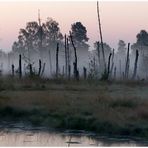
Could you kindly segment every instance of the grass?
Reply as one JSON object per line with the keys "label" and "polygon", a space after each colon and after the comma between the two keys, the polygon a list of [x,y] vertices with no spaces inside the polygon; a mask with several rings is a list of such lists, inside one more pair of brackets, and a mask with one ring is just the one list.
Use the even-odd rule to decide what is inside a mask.
{"label": "grass", "polygon": [[8,77],[0,78],[0,116],[1,120],[14,121],[18,122],[22,121],[30,123],[34,126],[44,126],[48,128],[82,130],[93,131],[100,134],[120,135],[129,136],[137,136],[141,137],[148,138],[148,94],[147,89],[148,83],[142,82],[108,82],[84,81],[76,82],[72,80],[71,81],[63,80],[52,80],[35,78],[35,79],[24,78],[20,80],[16,78],[14,79]]}

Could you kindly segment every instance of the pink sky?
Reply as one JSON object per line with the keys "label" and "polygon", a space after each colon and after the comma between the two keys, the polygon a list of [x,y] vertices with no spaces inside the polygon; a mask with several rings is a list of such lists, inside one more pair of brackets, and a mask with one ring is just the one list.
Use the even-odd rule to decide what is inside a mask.
{"label": "pink sky", "polygon": [[[40,1],[34,2],[36,1],[16,2],[2,2],[1,0],[0,5],[0,46],[3,50],[7,51],[11,50],[12,43],[17,39],[18,33],[20,28],[25,28],[26,22],[31,21],[37,21],[38,13],[39,8],[41,12],[41,17],[42,21],[45,21],[47,17],[51,17],[57,21],[58,21],[62,32],[64,34],[69,32],[71,24],[77,21],[81,21],[86,27],[88,31],[88,36],[90,39],[89,43],[91,44],[99,39],[98,32],[98,26],[96,10],[96,1],[89,2],[91,1],[82,2],[78,1],[73,2],[63,1],[56,2],[46,1],[47,2]],[[142,29],[148,30],[148,2],[120,2],[114,1],[116,2],[100,2],[101,18],[102,23],[103,37],[104,41],[108,43],[112,48],[116,48],[119,39],[125,40],[125,42],[129,42],[133,43],[136,39],[136,34]]]}

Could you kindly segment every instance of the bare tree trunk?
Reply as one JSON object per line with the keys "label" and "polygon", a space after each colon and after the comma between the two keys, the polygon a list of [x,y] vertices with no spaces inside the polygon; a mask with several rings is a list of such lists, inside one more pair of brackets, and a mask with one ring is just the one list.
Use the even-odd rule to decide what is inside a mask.
{"label": "bare tree trunk", "polygon": [[30,74],[31,78],[33,74],[32,68],[32,64],[29,64]]}
{"label": "bare tree trunk", "polygon": [[104,67],[104,71],[106,71],[106,67],[105,56],[103,42],[103,40],[101,26],[100,15],[99,8],[99,4],[97,0],[97,9],[98,19],[99,27],[100,37],[102,50],[103,60]]}
{"label": "bare tree trunk", "polygon": [[12,64],[11,68],[12,66],[12,77],[14,77],[14,67],[15,69],[14,64]]}
{"label": "bare tree trunk", "polygon": [[19,58],[19,78],[22,78],[22,58],[20,53]]}
{"label": "bare tree trunk", "polygon": [[105,70],[102,76],[101,80],[108,80],[109,79],[110,69],[110,62],[112,54],[111,52],[108,58],[108,66],[107,70]]}
{"label": "bare tree trunk", "polygon": [[125,78],[128,79],[129,69],[129,61],[130,63],[129,59],[130,61],[129,57],[129,53],[130,43],[128,43],[127,58],[126,61],[125,74]]}
{"label": "bare tree trunk", "polygon": [[138,50],[136,50],[136,55],[135,59],[134,70],[133,74],[132,79],[136,79],[135,78],[137,74],[137,66],[139,54]]}
{"label": "bare tree trunk", "polygon": [[68,65],[68,77],[69,81],[71,77],[71,67],[72,66]]}
{"label": "bare tree trunk", "polygon": [[111,76],[112,76],[114,64],[114,50],[113,48],[112,57],[112,63],[110,72]]}
{"label": "bare tree trunk", "polygon": [[41,75],[41,71],[42,65],[40,58],[39,60],[39,67],[38,76],[40,76]]}
{"label": "bare tree trunk", "polygon": [[115,65],[114,72],[114,80],[116,80],[116,67]]}
{"label": "bare tree trunk", "polygon": [[42,77],[45,70],[45,67],[46,63],[44,63],[43,66],[43,68],[41,72],[41,75]]}
{"label": "bare tree trunk", "polygon": [[109,79],[110,69],[110,64],[112,53],[110,53],[108,60],[108,64],[107,77],[107,81]]}
{"label": "bare tree trunk", "polygon": [[65,73],[67,78],[68,67],[67,58],[68,58],[67,55],[67,38],[65,33]]}
{"label": "bare tree trunk", "polygon": [[56,76],[58,79],[59,69],[59,63],[58,59],[59,49],[59,43],[57,43],[56,58]]}
{"label": "bare tree trunk", "polygon": [[87,70],[84,66],[83,68],[84,78],[86,81],[87,77]]}
{"label": "bare tree trunk", "polygon": [[99,42],[97,42],[97,49],[98,57],[99,67],[100,65],[100,51],[99,46],[100,48]]}
{"label": "bare tree trunk", "polygon": [[70,59],[70,55],[69,42],[68,41],[69,41],[67,37],[67,64],[68,62],[67,66],[68,64],[68,79],[70,79],[71,72]]}
{"label": "bare tree trunk", "polygon": [[71,32],[70,33],[70,37],[72,45],[74,49],[75,58],[75,62],[73,63],[74,65],[74,76],[76,80],[79,80],[79,74],[77,66],[77,51],[75,46],[73,40]]}

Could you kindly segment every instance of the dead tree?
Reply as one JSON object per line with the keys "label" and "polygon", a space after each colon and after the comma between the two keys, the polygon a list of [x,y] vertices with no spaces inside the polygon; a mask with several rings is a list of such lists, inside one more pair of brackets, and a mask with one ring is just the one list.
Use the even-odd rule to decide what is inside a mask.
{"label": "dead tree", "polygon": [[59,69],[59,63],[58,59],[59,49],[59,43],[57,43],[56,56],[56,76],[58,79]]}
{"label": "dead tree", "polygon": [[100,17],[99,4],[97,0],[97,12],[98,16],[99,30],[101,43],[102,52],[103,58],[104,69],[106,72],[106,67],[105,56],[103,43],[103,39],[102,35],[101,24]]}
{"label": "dead tree", "polygon": [[132,79],[136,79],[135,78],[137,74],[137,67],[139,54],[138,50],[136,50],[136,54],[135,61],[133,74]]}
{"label": "dead tree", "polygon": [[111,52],[108,59],[108,63],[107,76],[107,81],[109,79],[110,69],[110,63],[112,54]]}
{"label": "dead tree", "polygon": [[73,41],[73,38],[71,32],[68,33],[70,33],[70,37],[72,45],[74,49],[75,58],[75,62],[73,63],[74,67],[74,76],[76,80],[79,80],[79,74],[77,66],[77,51]]}
{"label": "dead tree", "polygon": [[41,60],[39,58],[39,68],[38,75],[39,77],[41,73],[42,65]]}
{"label": "dead tree", "polygon": [[97,44],[97,48],[98,58],[99,66],[100,64],[100,46],[98,41]]}
{"label": "dead tree", "polygon": [[116,65],[114,68],[114,80],[116,80]]}
{"label": "dead tree", "polygon": [[113,48],[112,57],[112,63],[110,73],[112,76],[114,64],[114,50]]}
{"label": "dead tree", "polygon": [[130,64],[129,53],[130,43],[128,43],[127,57],[126,59],[125,72],[125,78],[128,79],[129,69],[129,62]]}
{"label": "dead tree", "polygon": [[38,24],[39,26],[37,34],[38,34],[39,38],[39,49],[41,61],[43,61],[42,48],[43,50],[43,34],[44,36],[43,25],[41,23],[40,14],[40,10],[38,10]]}
{"label": "dead tree", "polygon": [[67,38],[65,33],[65,73],[67,78],[68,68],[68,60],[67,47]]}
{"label": "dead tree", "polygon": [[67,37],[67,59],[68,71],[68,79],[70,79],[71,72],[70,59],[70,55],[69,42],[68,41],[69,41]]}
{"label": "dead tree", "polygon": [[45,67],[46,63],[44,63],[43,66],[41,73],[41,75],[42,77],[45,70]]}
{"label": "dead tree", "polygon": [[33,73],[32,66],[32,64],[29,64],[30,75],[32,78]]}
{"label": "dead tree", "polygon": [[14,67],[15,69],[14,64],[11,65],[12,71],[12,77],[14,77]]}
{"label": "dead tree", "polygon": [[71,77],[71,67],[72,66],[68,65],[68,77],[69,81]]}
{"label": "dead tree", "polygon": [[83,72],[85,81],[87,78],[87,71],[86,67],[83,67]]}
{"label": "dead tree", "polygon": [[108,80],[109,79],[110,69],[110,63],[112,54],[111,52],[108,58],[108,65],[107,70],[105,70],[102,76],[101,80]]}
{"label": "dead tree", "polygon": [[19,78],[22,78],[22,58],[20,53],[19,58]]}

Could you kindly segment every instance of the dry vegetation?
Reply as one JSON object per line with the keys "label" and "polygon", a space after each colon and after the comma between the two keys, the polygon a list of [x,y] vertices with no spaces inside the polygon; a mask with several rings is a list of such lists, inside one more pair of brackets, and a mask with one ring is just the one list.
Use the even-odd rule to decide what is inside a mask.
{"label": "dry vegetation", "polygon": [[9,78],[7,77],[0,80],[0,114],[1,120],[16,121],[22,121],[31,123],[37,126],[43,126],[61,129],[77,129],[93,131],[97,132],[101,134],[116,134],[120,135],[133,136],[148,137],[148,124],[147,126],[148,118],[148,93],[147,88],[148,84],[143,82],[102,82],[100,81],[96,82],[82,81],[76,82],[76,81],[37,79],[33,79],[23,78],[22,80]]}

